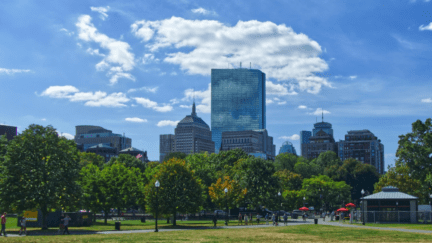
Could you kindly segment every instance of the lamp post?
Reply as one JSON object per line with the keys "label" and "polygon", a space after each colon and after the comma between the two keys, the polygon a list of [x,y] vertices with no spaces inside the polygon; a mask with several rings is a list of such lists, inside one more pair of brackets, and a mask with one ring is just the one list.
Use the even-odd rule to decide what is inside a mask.
{"label": "lamp post", "polygon": [[305,207],[305,197],[303,197],[303,207]]}
{"label": "lamp post", "polygon": [[228,225],[228,211],[227,196],[228,190],[226,187],[224,191],[225,192],[226,202],[226,218],[225,225]]}
{"label": "lamp post", "polygon": [[282,207],[281,198],[281,193],[279,190],[278,195],[278,196],[280,204],[279,213],[277,215],[277,219],[278,217],[277,221],[278,223],[279,219],[279,215]]}
{"label": "lamp post", "polygon": [[155,227],[155,232],[158,232],[157,219],[158,221],[158,190],[160,186],[160,184],[158,180],[155,182],[156,192],[156,212]]}
{"label": "lamp post", "polygon": [[362,197],[362,211],[363,211],[362,215],[363,221],[362,219],[363,223],[361,224],[365,225],[365,219],[364,210],[365,212],[364,207],[365,209],[364,196],[365,192],[363,188],[361,191]]}

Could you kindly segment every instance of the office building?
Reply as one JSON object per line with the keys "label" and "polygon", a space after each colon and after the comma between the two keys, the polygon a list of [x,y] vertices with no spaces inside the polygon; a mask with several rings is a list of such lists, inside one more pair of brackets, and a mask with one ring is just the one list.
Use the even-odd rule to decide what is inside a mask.
{"label": "office building", "polygon": [[175,152],[175,135],[173,134],[161,134],[160,137],[160,158],[159,162],[162,163],[164,160],[165,156],[172,152]]}
{"label": "office building", "polygon": [[[302,156],[308,159],[313,159],[318,157],[320,153],[328,151],[333,151],[337,154],[337,142],[335,142],[333,135],[333,131],[331,123],[324,122],[322,117],[322,122],[318,122],[314,124],[314,128],[312,132],[312,136],[308,137],[308,143],[302,143],[301,146],[301,152]],[[301,138],[302,140],[308,135],[302,131],[301,136],[306,136]]]}
{"label": "office building", "polygon": [[261,129],[257,130],[235,131],[226,131],[222,133],[222,140],[220,151],[226,151],[238,148],[240,148],[247,153],[256,157],[260,157],[265,159],[274,160],[275,158],[275,146],[273,143],[273,137],[269,136],[266,129]]}
{"label": "office building", "polygon": [[145,163],[149,162],[147,155],[147,151],[144,151],[131,147],[120,151],[119,153],[118,151],[119,156],[121,154],[128,154],[134,157],[137,157],[138,155],[138,159]]}
{"label": "office building", "polygon": [[6,135],[6,139],[9,141],[13,139],[16,135],[17,137],[17,127],[5,125],[0,125],[0,136],[5,135]]}
{"label": "office building", "polygon": [[353,158],[367,164],[373,165],[377,170],[379,174],[384,174],[384,146],[381,142],[373,133],[368,130],[364,129],[365,130],[356,130],[348,131],[348,134],[345,135],[345,140],[340,140],[338,146],[338,155],[342,161],[349,158]]}
{"label": "office building", "polygon": [[222,141],[222,133],[230,131],[242,131],[264,129],[266,128],[266,85],[265,87],[266,78],[265,74],[259,70],[253,69],[211,69],[211,122],[212,140],[215,144],[215,152],[218,153],[220,149]]}
{"label": "office building", "polygon": [[296,152],[295,148],[291,142],[287,141],[283,143],[280,149],[279,154],[284,153],[290,153],[296,155],[297,155]]}
{"label": "office building", "polygon": [[103,157],[104,157],[105,161],[106,162],[107,162],[113,157],[117,157],[117,149],[104,144],[97,144],[97,145],[87,148],[88,149],[84,152],[94,153]]}
{"label": "office building", "polygon": [[117,153],[122,150],[128,148],[132,147],[131,144],[131,139],[121,135],[122,134],[115,134],[110,130],[105,129],[99,126],[83,125],[79,125],[81,126],[76,126],[76,134],[74,139],[77,144],[83,144],[83,149],[85,152],[89,148],[97,145],[102,144],[106,146],[112,147],[116,149]]}
{"label": "office building", "polygon": [[188,115],[180,121],[175,129],[175,152],[182,152],[187,155],[193,153],[201,153],[206,151],[209,153],[214,153],[214,143],[211,138],[212,138],[212,133],[209,126],[199,117],[197,116],[196,111],[195,103],[194,101],[191,115]]}
{"label": "office building", "polygon": [[312,135],[312,132],[310,131],[301,131],[300,134],[300,142],[301,156],[305,157],[306,159],[307,155],[307,151],[305,150],[303,150],[303,144],[309,144],[310,142],[310,140],[309,140]]}

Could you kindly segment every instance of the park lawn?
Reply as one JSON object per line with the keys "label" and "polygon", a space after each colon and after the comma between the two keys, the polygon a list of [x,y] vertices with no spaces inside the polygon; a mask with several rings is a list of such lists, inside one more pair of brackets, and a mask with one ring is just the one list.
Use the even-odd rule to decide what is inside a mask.
{"label": "park lawn", "polygon": [[[210,220],[190,221],[177,221],[177,226],[173,226],[171,220],[169,225],[168,223],[167,225],[166,220],[158,220],[158,228],[161,229],[185,228],[206,227],[211,227],[215,225]],[[108,220],[106,225],[104,224],[104,220],[97,220],[92,226],[86,227],[69,227],[69,231],[113,231],[115,228],[115,221]],[[132,230],[155,229],[155,221],[151,220],[152,221],[147,220],[146,223],[142,223],[140,220],[126,220],[121,222],[121,230]],[[17,226],[17,218],[8,218],[6,228],[8,232],[16,232],[20,230],[20,226]],[[33,228],[28,227],[27,230],[28,232],[33,231],[41,231],[41,227]],[[224,221],[218,219],[217,226],[224,226]],[[228,225],[237,225],[237,221],[230,221]],[[50,228],[48,231],[56,232],[59,228]]]}
{"label": "park lawn", "polygon": [[[382,227],[395,228],[410,229],[423,230],[427,230],[432,231],[432,224],[400,224],[396,223],[392,224],[371,223],[365,223],[367,224],[363,227]],[[353,225],[364,226],[360,223],[353,223]],[[349,222],[345,222],[345,224],[349,224]]]}
{"label": "park lawn", "polygon": [[219,229],[197,230],[180,231],[127,234],[116,234],[104,235],[100,234],[90,235],[41,236],[14,237],[2,238],[2,242],[101,242],[187,242],[272,242],[346,242],[432,242],[432,235],[428,234],[423,234],[366,229],[348,229],[344,227],[321,225],[297,225],[299,226],[275,227],[257,228]]}

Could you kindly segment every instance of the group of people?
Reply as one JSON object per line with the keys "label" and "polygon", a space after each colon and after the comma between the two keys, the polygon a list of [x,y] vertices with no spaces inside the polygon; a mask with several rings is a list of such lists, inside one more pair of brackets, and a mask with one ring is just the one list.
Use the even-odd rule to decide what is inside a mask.
{"label": "group of people", "polygon": [[[5,237],[7,237],[6,230],[6,223],[7,217],[6,219],[7,211],[6,213],[5,211],[1,217],[1,228],[0,235],[1,237],[3,233]],[[23,216],[20,221],[21,228],[19,232],[19,235],[21,235],[23,231],[27,234],[26,225],[26,220],[25,216]]]}
{"label": "group of people", "polygon": [[[238,218],[239,222],[238,220],[238,226],[239,224],[242,225],[243,223],[243,218],[245,222],[245,225],[248,225],[249,223],[253,224],[253,217],[251,212],[249,215],[246,213],[245,212],[243,216],[240,212]],[[259,221],[261,217],[258,213],[256,217],[257,224],[259,224]]]}

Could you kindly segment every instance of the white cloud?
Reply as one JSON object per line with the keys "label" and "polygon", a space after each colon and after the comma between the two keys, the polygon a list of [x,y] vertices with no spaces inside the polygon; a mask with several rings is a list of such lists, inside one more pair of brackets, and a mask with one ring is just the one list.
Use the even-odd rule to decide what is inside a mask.
{"label": "white cloud", "polygon": [[134,118],[125,118],[125,121],[135,122],[140,123],[147,122],[147,119],[143,119],[136,117],[132,117]]}
{"label": "white cloud", "polygon": [[175,104],[179,103],[178,99],[174,98],[175,99],[171,99],[170,102],[170,103],[174,105]]}
{"label": "white cloud", "polygon": [[192,108],[191,104],[190,106],[186,105],[181,105],[178,107],[182,108],[186,108],[191,109]]}
{"label": "white cloud", "polygon": [[158,89],[158,87],[152,87],[154,88],[146,87],[140,87],[142,88],[134,89],[130,89],[129,88],[128,93],[139,91],[143,91],[151,93],[156,93]]}
{"label": "white cloud", "polygon": [[109,11],[110,7],[109,6],[105,7],[90,7],[92,12],[93,11],[100,13],[100,17],[103,21],[104,20],[108,17],[107,12]]}
{"label": "white cloud", "polygon": [[51,98],[63,98],[68,99],[72,102],[86,101],[87,102],[83,105],[97,107],[103,106],[108,107],[122,107],[127,105],[122,104],[130,100],[121,92],[117,93],[113,93],[107,96],[107,93],[105,92],[98,91],[94,93],[92,92],[79,92],[79,90],[73,86],[68,85],[64,86],[51,86],[41,93],[41,96],[47,96]]}
{"label": "white cloud", "polygon": [[[218,21],[210,20],[188,20],[177,17],[171,18],[158,21],[137,21],[131,25],[132,33],[145,42],[145,46],[152,52],[168,47],[176,50],[165,54],[164,62],[178,65],[189,74],[210,75],[211,68],[225,68],[227,63],[239,63],[246,60],[253,63],[266,73],[268,78],[272,78],[278,81],[290,82],[299,90],[315,94],[319,92],[322,86],[332,87],[325,77],[318,77],[313,74],[328,70],[328,64],[318,56],[322,53],[321,46],[304,34],[295,32],[284,24],[278,25],[269,21],[261,22],[254,20],[244,22],[240,21],[234,26],[228,26]],[[177,51],[184,47],[188,47],[190,51]],[[281,86],[276,87],[280,90]]]}
{"label": "white cloud", "polygon": [[218,14],[214,11],[210,11],[205,9],[201,7],[199,8],[190,10],[194,13],[196,13],[206,15],[216,15]]}
{"label": "white cloud", "polygon": [[299,105],[298,108],[299,109],[307,109],[307,106],[303,105]]}
{"label": "white cloud", "polygon": [[91,55],[95,55],[104,57],[106,55],[99,53],[99,49],[95,49],[89,48],[85,51]]}
{"label": "white cloud", "polygon": [[67,138],[66,139],[70,140],[74,139],[74,136],[68,133],[63,133],[57,130],[56,131],[58,135],[58,136],[63,137]]}
{"label": "white cloud", "polygon": [[275,103],[272,101],[274,100],[269,99],[266,99],[266,105],[269,104]]}
{"label": "white cloud", "polygon": [[45,121],[46,121],[46,118],[43,118],[40,120]]}
{"label": "white cloud", "polygon": [[279,137],[279,139],[288,140],[299,140],[300,138],[300,136],[296,134],[295,134],[291,136],[283,136]]}
{"label": "white cloud", "polygon": [[142,59],[142,64],[147,64],[155,62],[159,62],[159,59],[158,58],[154,58],[156,57],[152,54],[147,53],[146,55],[145,53]]}
{"label": "white cloud", "polygon": [[162,120],[163,121],[159,121],[157,124],[158,127],[169,126],[177,126],[178,122],[180,122],[178,119],[178,121]]}
{"label": "white cloud", "polygon": [[432,103],[432,99],[430,98],[426,98],[428,99],[422,99],[421,102],[426,103]]}
{"label": "white cloud", "polygon": [[26,73],[31,71],[32,70],[18,69],[10,69],[0,68],[0,74],[4,74],[3,73],[8,75],[12,75],[16,73]]}
{"label": "white cloud", "polygon": [[310,113],[308,113],[306,114],[313,115],[319,115],[326,114],[330,114],[330,112],[326,110],[324,110],[321,108],[317,108],[314,112]]}
{"label": "white cloud", "polygon": [[82,15],[78,18],[78,22],[76,24],[79,33],[78,37],[82,40],[88,42],[95,42],[99,44],[101,48],[107,49],[109,51],[108,55],[104,56],[103,60],[96,65],[96,68],[99,72],[110,68],[110,72],[108,72],[108,75],[112,76],[110,80],[110,84],[115,84],[119,78],[125,78],[135,80],[135,78],[130,74],[124,72],[131,71],[135,65],[134,54],[129,51],[131,49],[128,43],[110,38],[104,34],[98,32],[98,31],[91,22],[91,17],[87,15]]}
{"label": "white cloud", "polygon": [[71,36],[75,33],[72,31],[70,31],[65,28],[61,28],[60,31],[65,32],[65,34],[69,35],[67,36]]}
{"label": "white cloud", "polygon": [[169,74],[174,76],[178,74],[177,73],[173,71],[174,72],[172,72]]}
{"label": "white cloud", "polygon": [[138,98],[134,98],[137,103],[142,105],[143,107],[150,108],[156,111],[161,112],[167,112],[172,110],[174,108],[170,105],[158,106],[157,102],[155,102],[145,98],[137,97]]}
{"label": "white cloud", "polygon": [[282,102],[278,102],[278,105],[283,105],[287,103],[288,102],[284,101]]}
{"label": "white cloud", "polygon": [[208,84],[208,89],[203,91],[195,91],[192,89],[188,89],[184,91],[185,97],[180,100],[185,101],[191,101],[194,96],[195,98],[196,99],[201,99],[201,103],[197,105],[196,104],[196,108],[197,112],[207,113],[211,113],[211,83]]}
{"label": "white cloud", "polygon": [[296,92],[288,92],[288,90],[284,85],[280,84],[275,84],[270,81],[266,81],[266,95],[275,95],[280,96],[291,95],[295,95],[298,93]]}
{"label": "white cloud", "polygon": [[424,25],[419,26],[419,30],[421,31],[428,30],[432,31],[432,22],[431,22],[426,26],[422,26]]}
{"label": "white cloud", "polygon": [[350,76],[348,77],[352,80],[357,78],[357,76]]}

